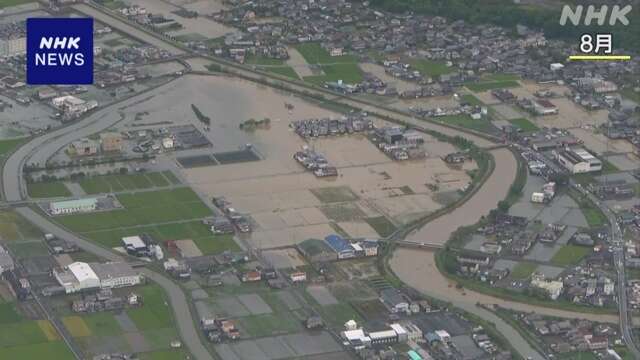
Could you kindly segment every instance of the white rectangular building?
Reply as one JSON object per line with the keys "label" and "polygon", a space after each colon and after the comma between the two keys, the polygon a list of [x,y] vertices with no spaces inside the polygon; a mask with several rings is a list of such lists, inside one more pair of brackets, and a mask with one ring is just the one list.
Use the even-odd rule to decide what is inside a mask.
{"label": "white rectangular building", "polygon": [[602,162],[592,154],[583,148],[567,148],[557,152],[556,155],[557,161],[573,174],[601,171],[602,169]]}
{"label": "white rectangular building", "polygon": [[77,213],[88,212],[96,210],[98,201],[97,198],[86,198],[84,199],[68,200],[64,201],[52,202],[49,205],[49,210],[52,215],[61,215]]}
{"label": "white rectangular building", "polygon": [[141,276],[129,265],[125,263],[94,263],[74,262],[62,270],[53,269],[54,276],[60,285],[64,288],[66,293],[73,293],[85,290],[104,288],[113,288],[136,285],[141,282]]}

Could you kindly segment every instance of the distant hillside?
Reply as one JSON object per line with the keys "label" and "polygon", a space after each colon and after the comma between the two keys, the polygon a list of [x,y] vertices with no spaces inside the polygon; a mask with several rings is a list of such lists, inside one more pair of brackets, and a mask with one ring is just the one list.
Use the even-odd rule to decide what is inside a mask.
{"label": "distant hillside", "polygon": [[640,53],[640,1],[626,1],[598,0],[587,2],[591,4],[601,3],[634,4],[633,12],[628,17],[630,21],[630,26],[603,27],[595,26],[586,27],[560,26],[559,21],[561,4],[568,3],[585,3],[585,1],[572,0],[568,1],[530,0],[522,0],[520,4],[515,4],[513,0],[371,0],[372,6],[393,12],[400,12],[411,11],[424,14],[441,16],[456,20],[460,19],[473,23],[489,23],[506,27],[513,27],[519,23],[530,27],[543,29],[548,37],[573,40],[577,43],[580,36],[585,33],[597,33],[612,32],[614,36],[614,48],[622,47]]}

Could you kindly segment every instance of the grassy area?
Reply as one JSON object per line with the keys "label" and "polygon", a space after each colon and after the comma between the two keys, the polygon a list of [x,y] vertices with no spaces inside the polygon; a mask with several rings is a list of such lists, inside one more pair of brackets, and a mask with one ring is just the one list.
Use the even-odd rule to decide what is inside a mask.
{"label": "grassy area", "polygon": [[445,63],[441,62],[424,59],[410,59],[408,62],[412,67],[418,71],[423,75],[434,77],[453,72],[451,68],[447,67]]}
{"label": "grassy area", "polygon": [[186,222],[158,225],[140,226],[123,229],[118,228],[105,230],[84,232],[82,235],[106,247],[113,247],[120,246],[122,237],[138,235],[145,233],[150,235],[157,241],[162,242],[170,240],[192,239],[201,252],[205,254],[214,254],[222,252],[226,250],[235,251],[241,250],[231,235],[213,235],[207,226],[203,225],[201,221],[188,221]]}
{"label": "grassy area", "polygon": [[28,257],[41,256],[49,255],[49,251],[46,245],[41,241],[30,241],[28,242],[12,242],[7,245],[15,257],[19,259],[23,259]]}
{"label": "grassy area", "polygon": [[494,128],[490,122],[485,118],[477,120],[473,119],[468,115],[464,114],[459,115],[451,115],[434,118],[437,121],[457,126],[474,130],[487,133],[490,133],[494,131]]}
{"label": "grassy area", "polygon": [[2,211],[0,214],[0,237],[6,242],[10,242],[24,240],[32,240],[41,239],[42,233],[39,229],[35,227],[20,215],[12,211]]}
{"label": "grassy area", "polygon": [[73,337],[86,337],[92,335],[92,332],[84,321],[82,317],[78,316],[69,316],[61,318],[65,327]]}
{"label": "grassy area", "polygon": [[349,55],[339,56],[332,56],[318,43],[305,43],[295,46],[296,50],[302,55],[308,64],[327,64],[350,63],[354,64],[357,63],[357,59],[353,56]]}
{"label": "grassy area", "polygon": [[0,360],[32,359],[45,359],[68,360],[76,359],[63,341],[54,341],[56,342],[41,343],[7,347],[3,347],[0,353]]}
{"label": "grassy area", "polygon": [[9,303],[4,303],[0,304],[0,324],[14,323],[22,320],[23,318],[17,311],[14,303],[7,302]]}
{"label": "grassy area", "polygon": [[112,336],[120,334],[122,330],[118,322],[110,312],[103,312],[94,314],[84,315],[82,318],[87,327],[90,331],[93,336],[98,336],[102,337],[107,336]]}
{"label": "grassy area", "polygon": [[485,104],[475,96],[471,94],[466,94],[461,96],[461,102],[467,103],[473,106],[485,106]]}
{"label": "grassy area", "polygon": [[106,175],[87,178],[80,180],[79,183],[83,190],[88,194],[93,194],[110,193],[135,190],[148,189],[154,187],[165,187],[170,185],[173,181],[165,177],[165,173],[154,172],[152,173],[120,174],[116,175]]}
{"label": "grassy area", "polygon": [[380,217],[375,217],[363,219],[382,237],[386,237],[392,234],[397,228],[395,225],[384,216],[378,216]]}
{"label": "grassy area", "polygon": [[539,127],[527,119],[525,118],[515,118],[517,119],[513,119],[509,120],[510,123],[525,132],[539,131]]}
{"label": "grassy area", "polygon": [[360,324],[363,320],[361,317],[349,303],[342,302],[337,304],[331,305],[325,305],[318,309],[323,319],[328,323],[334,326],[339,327],[349,320],[354,320]]}
{"label": "grassy area", "polygon": [[515,81],[520,80],[520,76],[513,74],[496,73],[494,74],[490,74],[482,78],[485,79],[493,81]]}
{"label": "grassy area", "polygon": [[299,79],[298,75],[292,67],[288,66],[272,66],[270,67],[264,67],[260,70],[262,70],[270,72],[289,77],[295,79]]}
{"label": "grassy area", "polygon": [[35,0],[0,0],[0,8],[9,7],[24,4],[28,3],[35,2]]}
{"label": "grassy area", "polygon": [[[0,158],[4,157],[7,154],[12,151],[25,140],[21,138],[19,139],[0,140]],[[2,1],[4,0],[0,0],[0,9],[2,6]]]}
{"label": "grassy area", "polygon": [[592,352],[571,352],[573,353],[561,354],[557,355],[555,359],[564,360],[596,360],[600,358],[597,356]]}
{"label": "grassy area", "polygon": [[252,337],[259,337],[270,336],[295,332],[301,329],[301,325],[297,318],[293,316],[280,316],[277,314],[262,314],[243,317],[238,319],[240,328],[248,333]]}
{"label": "grassy area", "polygon": [[38,321],[22,321],[17,323],[4,324],[0,328],[0,345],[3,349],[0,353],[4,353],[4,348],[9,347],[25,345],[32,345],[40,343],[48,342],[49,340],[46,333],[41,328]]}
{"label": "grassy area", "polygon": [[589,247],[585,247],[573,245],[565,245],[554,255],[551,261],[554,265],[562,266],[563,267],[571,265],[575,265],[579,263],[583,258],[592,252],[592,249]]}
{"label": "grassy area", "polygon": [[72,195],[68,189],[63,182],[40,182],[38,183],[31,183],[27,184],[27,188],[29,196],[33,198],[63,197],[68,197]]}
{"label": "grassy area", "polygon": [[130,308],[125,311],[135,324],[138,329],[142,331],[172,327],[172,317],[170,308],[163,292],[161,288],[155,285],[147,285],[136,290],[142,296],[143,302],[143,306],[136,308]]}
{"label": "grassy area", "polygon": [[622,90],[621,93],[624,97],[633,101],[638,104],[640,104],[640,92],[636,92],[631,88],[626,88]]}
{"label": "grassy area", "polygon": [[525,262],[521,262],[515,266],[511,272],[511,278],[516,279],[526,279],[530,277],[533,272],[537,269],[538,265],[534,263]]}
{"label": "grassy area", "polygon": [[356,63],[339,63],[341,64],[322,65],[321,67],[325,75],[310,76],[304,77],[305,81],[321,86],[326,82],[337,82],[340,80],[347,84],[355,84],[360,83],[363,79],[363,73]]}
{"label": "grassy area", "polygon": [[169,190],[150,191],[138,193],[121,194],[117,196],[124,209],[93,213],[63,216],[56,218],[58,222],[73,231],[84,232],[134,226],[202,218],[211,215],[211,211],[190,188],[185,187]]}
{"label": "grassy area", "polygon": [[604,158],[601,159],[602,163],[602,171],[601,169],[602,174],[608,174],[620,172],[620,169],[616,167],[613,163]]}
{"label": "grassy area", "polygon": [[490,81],[474,83],[468,83],[464,85],[469,89],[474,92],[483,92],[495,89],[519,87],[520,85],[518,81],[510,80],[506,80],[504,81]]}
{"label": "grassy area", "polygon": [[245,58],[245,64],[252,65],[283,65],[283,60],[265,57],[261,56],[249,55]]}
{"label": "grassy area", "polygon": [[577,202],[589,226],[593,228],[601,227],[608,224],[608,219],[600,209],[587,198],[575,191],[570,191],[569,193],[573,199]]}

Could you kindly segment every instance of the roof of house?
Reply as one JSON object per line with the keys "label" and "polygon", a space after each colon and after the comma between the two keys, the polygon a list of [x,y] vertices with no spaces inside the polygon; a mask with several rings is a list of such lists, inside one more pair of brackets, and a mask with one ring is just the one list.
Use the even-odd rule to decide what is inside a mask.
{"label": "roof of house", "polygon": [[326,237],[325,236],[325,240],[328,245],[337,252],[349,251],[353,251],[353,248],[349,242],[343,238],[337,235],[330,235]]}

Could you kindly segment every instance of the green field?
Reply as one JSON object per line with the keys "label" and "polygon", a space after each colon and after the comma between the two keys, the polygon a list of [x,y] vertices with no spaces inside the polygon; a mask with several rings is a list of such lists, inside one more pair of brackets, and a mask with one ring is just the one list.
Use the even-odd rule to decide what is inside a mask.
{"label": "green field", "polygon": [[46,245],[40,239],[39,241],[19,242],[11,242],[7,245],[13,254],[16,258],[21,259],[37,256],[44,256],[49,255],[49,251]]}
{"label": "green field", "polygon": [[463,114],[459,115],[451,115],[432,118],[436,121],[452,125],[470,129],[482,132],[491,133],[495,130],[492,124],[485,118],[477,120],[473,119],[467,114]]}
{"label": "green field", "polygon": [[520,80],[520,76],[513,74],[495,73],[497,74],[490,74],[482,78],[485,79],[493,81],[515,81]]}
{"label": "green field", "polygon": [[55,218],[63,225],[74,232],[84,232],[134,226],[202,218],[211,215],[211,211],[189,187],[175,189],[122,194],[116,196],[125,209],[93,213],[63,216]]}
{"label": "green field", "polygon": [[301,323],[293,316],[280,316],[277,314],[262,314],[243,317],[238,319],[240,328],[247,332],[251,337],[259,337],[270,336],[295,332],[301,329]]}
{"label": "green field", "polygon": [[527,119],[525,118],[515,118],[517,119],[513,119],[509,120],[510,123],[515,126],[522,130],[524,132],[528,132],[537,131],[540,129],[536,125]]}
{"label": "green field", "polygon": [[289,66],[272,66],[268,67],[262,67],[261,70],[266,71],[285,76],[295,79],[299,79],[299,77],[293,68]]}
{"label": "green field", "polygon": [[640,104],[640,92],[636,92],[631,88],[626,88],[620,92],[625,97],[633,101],[638,104]]}
{"label": "green field", "polygon": [[451,68],[447,67],[443,62],[439,62],[425,59],[410,59],[408,62],[413,68],[417,70],[423,75],[430,76],[430,77],[443,75],[453,72]]}
{"label": "green field", "polygon": [[0,324],[5,324],[18,322],[22,320],[23,318],[17,311],[14,303],[9,302],[0,304]]}
{"label": "green field", "polygon": [[[0,347],[9,347],[25,345],[30,345],[47,342],[49,341],[47,336],[43,331],[37,321],[23,321],[0,325]],[[1,350],[0,353],[4,353]]]}
{"label": "green field", "polygon": [[28,183],[27,188],[29,196],[33,198],[62,197],[68,197],[72,195],[63,182],[40,182],[38,183]]}
{"label": "green field", "polygon": [[63,341],[54,341],[56,342],[41,343],[7,347],[3,347],[0,353],[0,360],[34,359],[74,360],[75,358],[71,352]]}
{"label": "green field", "polygon": [[327,64],[350,63],[357,64],[357,59],[353,56],[349,55],[339,56],[332,57],[325,49],[323,49],[319,43],[304,43],[296,46],[296,50],[302,55],[308,64]]}
{"label": "green field", "polygon": [[81,316],[93,336],[111,336],[120,334],[122,330],[116,319],[114,317],[109,311]]}
{"label": "green field", "polygon": [[573,245],[565,245],[554,255],[551,261],[554,265],[563,266],[575,265],[579,263],[583,258],[592,252],[592,249],[589,247],[585,247]]}
{"label": "green field", "polygon": [[28,3],[35,2],[35,0],[0,0],[0,8],[9,7],[24,4]]}
{"label": "green field", "polygon": [[226,250],[233,251],[240,251],[239,247],[231,235],[213,235],[208,227],[204,225],[198,220],[178,223],[133,227],[122,229],[118,228],[114,229],[84,232],[82,235],[106,247],[112,247],[121,246],[121,237],[139,235],[145,233],[153,237],[156,241],[161,242],[171,240],[192,239],[203,254],[214,254],[222,252]]}
{"label": "green field", "polygon": [[577,202],[589,226],[593,228],[597,228],[608,224],[608,220],[601,210],[587,198],[583,196],[575,191],[571,191],[570,194],[573,199]]}
{"label": "green field", "polygon": [[[8,153],[12,151],[26,139],[19,138],[21,139],[0,140],[0,157],[3,157]],[[3,0],[0,0],[0,8],[2,7],[1,2]]]}
{"label": "green field", "polygon": [[380,217],[375,217],[363,219],[382,237],[386,237],[390,235],[397,229],[395,225],[384,216],[378,216]]}
{"label": "green field", "polygon": [[524,262],[520,262],[515,266],[511,272],[511,278],[520,280],[529,278],[532,273],[537,269],[537,264],[533,263]]}
{"label": "green field", "polygon": [[469,104],[473,106],[485,106],[485,104],[475,96],[471,94],[466,94],[461,96],[461,102],[464,102]]}
{"label": "green field", "polygon": [[326,322],[335,326],[341,326],[347,321],[352,319],[359,323],[362,322],[362,318],[349,303],[338,303],[338,304],[322,306],[319,310],[321,316]]}
{"label": "green field", "polygon": [[520,85],[518,81],[510,80],[503,81],[492,81],[473,83],[468,83],[464,85],[469,89],[474,92],[483,92],[495,89],[506,88],[519,87]]}
{"label": "green field", "polygon": [[173,183],[174,176],[170,179],[165,176],[166,172],[161,173],[156,172],[152,173],[143,173],[120,175],[106,175],[87,178],[80,180],[79,183],[83,190],[88,194],[110,193],[135,190],[148,189],[154,187],[165,187]]}
{"label": "green field", "polygon": [[24,240],[37,240],[41,239],[42,234],[40,230],[35,227],[18,214],[12,211],[0,211],[0,237],[6,242],[10,242]]}
{"label": "green field", "polygon": [[284,61],[279,59],[269,58],[261,56],[249,55],[245,57],[245,64],[252,65],[283,65]]}
{"label": "green field", "polygon": [[135,324],[138,329],[143,331],[148,330],[167,328],[171,328],[173,320],[168,302],[161,288],[155,285],[148,285],[137,289],[138,294],[142,296],[143,306],[136,308],[130,308],[125,311]]}
{"label": "green field", "polygon": [[337,82],[340,80],[347,84],[355,84],[360,83],[363,79],[363,73],[356,63],[343,63],[339,64],[323,65],[321,67],[325,75],[310,76],[304,77],[304,81],[306,81],[320,86],[327,82]]}

